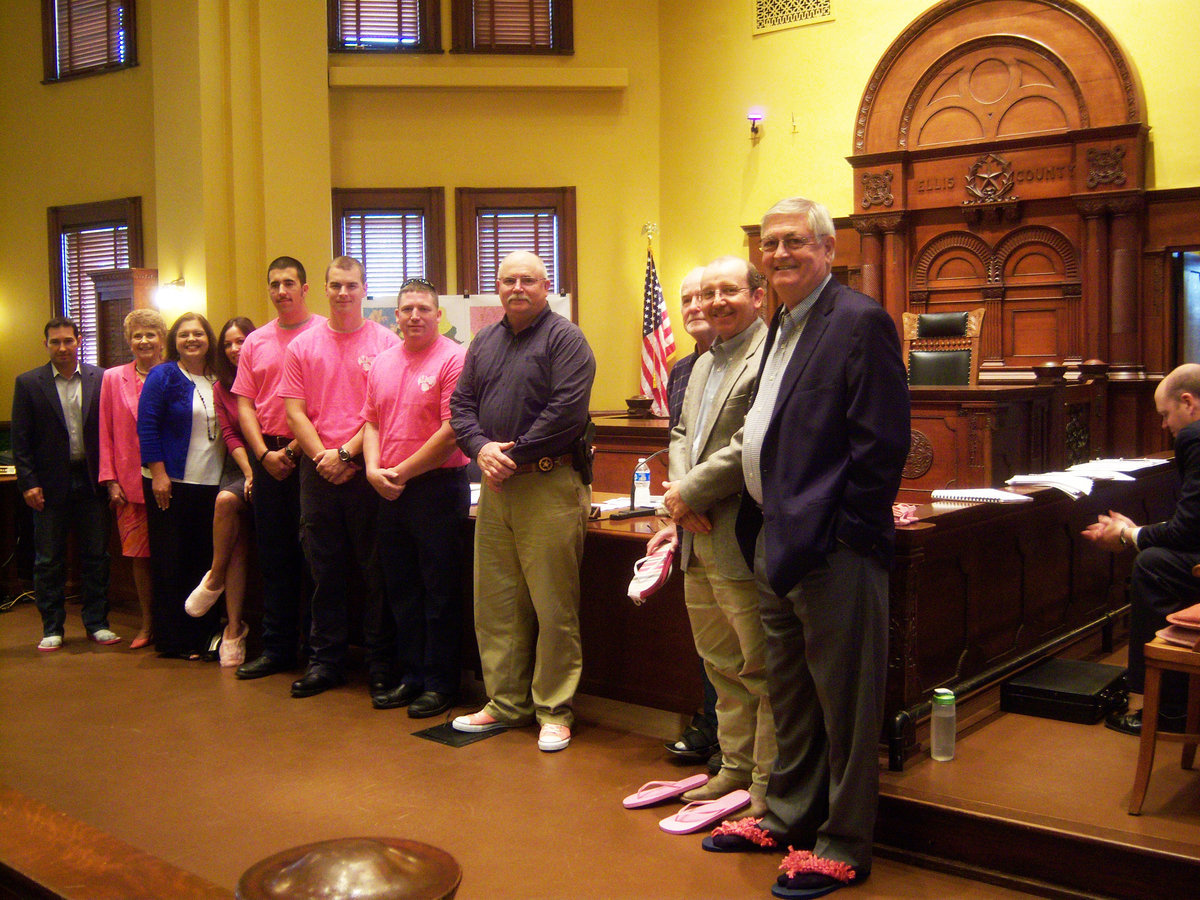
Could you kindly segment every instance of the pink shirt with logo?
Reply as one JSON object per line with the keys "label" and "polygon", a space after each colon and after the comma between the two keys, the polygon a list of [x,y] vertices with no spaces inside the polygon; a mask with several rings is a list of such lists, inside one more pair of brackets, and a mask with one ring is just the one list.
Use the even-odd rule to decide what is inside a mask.
{"label": "pink shirt with logo", "polygon": [[399,338],[385,327],[371,320],[365,320],[362,326],[350,333],[337,332],[326,322],[309,330],[288,345],[279,392],[282,398],[305,399],[307,415],[325,448],[340,447],[361,428],[363,421],[361,414],[366,392],[367,377],[377,357],[390,347],[400,344]]}
{"label": "pink shirt with logo", "polygon": [[[442,335],[431,346],[417,353],[410,352],[405,344],[391,348],[379,356],[368,378],[366,400],[362,409],[362,418],[377,425],[380,435],[380,466],[389,469],[415,453],[441,425],[450,418],[449,404],[463,366],[467,349]],[[441,467],[448,468],[466,465],[467,457],[457,448]]]}
{"label": "pink shirt with logo", "polygon": [[326,321],[324,316],[314,314],[303,324],[291,329],[280,327],[277,318],[247,335],[240,354],[237,374],[231,393],[253,399],[261,432],[266,435],[294,437],[287,423],[283,400],[279,393],[286,350],[292,341],[315,326]]}

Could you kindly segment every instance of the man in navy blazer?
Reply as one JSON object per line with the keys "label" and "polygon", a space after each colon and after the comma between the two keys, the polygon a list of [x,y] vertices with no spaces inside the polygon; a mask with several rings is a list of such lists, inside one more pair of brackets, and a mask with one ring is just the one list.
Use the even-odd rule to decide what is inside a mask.
{"label": "man in navy blazer", "polygon": [[779,885],[799,896],[815,896],[865,879],[869,874],[878,789],[878,743],[882,726],[888,638],[888,577],[893,548],[892,511],[910,441],[910,398],[895,324],[878,302],[831,279],[835,240],[832,220],[826,207],[799,198],[781,201],[764,215],[760,237],[763,268],[780,304],[768,333],[756,395],[743,431],[743,470],[746,482],[737,523],[739,545],[755,573],[766,640],[768,688],[775,717],[778,755],[767,790],[768,814],[752,826],[751,839],[733,833],[708,839],[713,849],[745,849],[769,840],[808,852],[791,855]]}
{"label": "man in navy blazer", "polygon": [[44,342],[51,362],[16,377],[12,414],[12,443],[19,487],[34,516],[34,597],[43,620],[43,637],[37,649],[50,652],[62,647],[65,622],[65,592],[68,532],[74,527],[79,550],[82,584],[82,619],[90,641],[113,645],[121,639],[108,628],[108,507],[98,481],[99,451],[99,402],[103,369],[78,361],[79,343],[77,326],[72,320],[56,316],[44,328]]}

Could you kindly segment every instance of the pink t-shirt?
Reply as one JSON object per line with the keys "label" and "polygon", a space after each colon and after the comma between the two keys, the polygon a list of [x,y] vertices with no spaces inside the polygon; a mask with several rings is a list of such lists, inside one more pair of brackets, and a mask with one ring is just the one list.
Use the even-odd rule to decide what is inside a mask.
{"label": "pink t-shirt", "polygon": [[254,401],[259,425],[263,434],[294,438],[287,421],[282,397],[278,394],[286,349],[295,338],[327,319],[315,313],[306,323],[295,328],[281,328],[276,319],[248,334],[241,351],[237,373],[232,389],[233,394],[247,397]]}
{"label": "pink t-shirt", "polygon": [[340,447],[361,428],[363,421],[361,413],[365,397],[367,377],[378,355],[401,341],[395,334],[377,322],[365,320],[362,326],[350,333],[336,332],[327,322],[308,330],[289,344],[285,356],[279,393],[282,398],[305,399],[307,414],[325,448]]}
{"label": "pink t-shirt", "polygon": [[[450,418],[449,404],[463,366],[467,349],[442,335],[431,346],[418,353],[411,353],[403,343],[386,351],[378,357],[368,377],[366,399],[362,411],[362,419],[377,425],[380,435],[380,466],[386,468],[398,464],[416,452],[441,425]],[[457,467],[467,464],[467,457],[456,448],[442,467]]]}

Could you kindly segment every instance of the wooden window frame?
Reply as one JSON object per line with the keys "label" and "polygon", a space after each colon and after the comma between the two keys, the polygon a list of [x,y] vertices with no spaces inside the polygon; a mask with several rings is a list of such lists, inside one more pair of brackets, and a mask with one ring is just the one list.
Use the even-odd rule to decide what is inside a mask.
{"label": "wooden window frame", "polygon": [[[333,223],[336,250],[338,254],[344,253],[342,230],[342,221],[347,211],[364,209],[386,212],[420,209],[424,215],[426,238],[425,254],[426,264],[426,279],[432,282],[444,293],[449,293],[446,281],[445,201],[443,187],[421,188],[334,189],[332,199]],[[367,278],[370,284],[370,272],[368,267]]]}
{"label": "wooden window frame", "polygon": [[42,0],[42,23],[44,76],[42,84],[47,84],[121,71],[138,65],[137,54],[136,0],[114,0],[124,12],[126,37],[126,58],[119,62],[110,62],[60,73],[58,57],[59,49],[56,8],[58,0]]}
{"label": "wooden window frame", "polygon": [[552,188],[456,188],[457,278],[458,290],[472,293],[495,292],[495,284],[480,287],[478,276],[477,215],[481,209],[511,209],[554,208],[557,216],[560,257],[558,274],[559,290],[571,294],[572,321],[578,321],[578,297],[575,187]]}
{"label": "wooden window frame", "polygon": [[63,285],[64,274],[61,246],[63,232],[89,227],[110,227],[123,225],[127,229],[129,268],[140,268],[144,266],[141,205],[141,197],[129,197],[115,200],[51,207],[47,208],[50,289],[50,316],[66,315]]}
{"label": "wooden window frame", "polygon": [[573,55],[573,13],[572,0],[550,0],[552,26],[550,47],[538,47],[515,45],[476,46],[474,42],[472,24],[475,0],[451,0],[452,52],[465,53],[545,55]]}
{"label": "wooden window frame", "polygon": [[389,46],[385,45],[373,46],[361,46],[347,45],[344,41],[342,35],[340,12],[340,0],[327,0],[328,48],[331,53],[402,54],[413,54],[442,53],[441,22],[440,0],[417,0],[419,29],[422,40],[418,44]]}

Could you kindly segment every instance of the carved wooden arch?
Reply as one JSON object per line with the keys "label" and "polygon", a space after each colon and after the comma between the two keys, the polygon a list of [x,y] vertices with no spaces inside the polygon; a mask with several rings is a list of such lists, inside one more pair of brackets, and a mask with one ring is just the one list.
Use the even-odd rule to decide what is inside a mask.
{"label": "carved wooden arch", "polygon": [[976,235],[966,232],[953,232],[940,235],[925,246],[918,256],[912,271],[911,290],[918,292],[928,291],[930,267],[934,260],[948,251],[959,249],[967,251],[981,262],[987,283],[994,283],[999,279],[993,250],[987,243]]}
{"label": "carved wooden arch", "polygon": [[[915,84],[905,104],[897,134],[897,147],[910,147],[910,138],[919,138],[920,128],[913,129],[914,115],[918,126],[925,126],[940,112],[948,108],[935,109],[932,115],[917,116],[918,104],[935,81],[944,84],[958,73],[950,68],[968,56],[980,53],[995,53],[998,47],[1012,52],[1021,51],[1049,65],[1058,75],[1074,102],[1073,108],[1064,110],[1063,128],[1089,127],[1090,119],[1086,98],[1075,76],[1059,56],[1044,45],[1024,38],[1006,35],[994,35],[971,40],[949,51],[933,63]],[[1002,61],[993,56],[992,61],[1008,66],[1009,85],[996,102],[1007,100],[992,126],[994,133],[988,134],[980,121],[980,134],[974,139],[992,139],[998,137],[1001,124],[1013,108],[1034,98],[1054,102],[1055,98],[1045,88],[1054,86],[1041,83],[1020,84],[1020,65],[1032,67],[1027,60]],[[968,87],[971,75],[963,72],[960,78],[964,88]],[[971,114],[966,105],[959,105],[957,110]],[[936,103],[936,96],[927,99],[929,107]],[[1008,96],[1013,90],[1020,95],[1014,98]],[[969,140],[966,135],[958,140]]]}
{"label": "carved wooden arch", "polygon": [[[951,56],[960,47],[970,42],[991,41],[993,46],[1042,45],[1059,59],[1080,91],[1082,108],[1089,110],[1090,127],[1146,122],[1144,96],[1135,68],[1127,61],[1118,43],[1094,15],[1074,0],[945,0],[913,21],[883,54],[868,80],[858,108],[854,141],[854,155],[903,149],[900,123],[915,82],[939,72],[938,62]],[[996,33],[998,23],[1018,21],[1025,38]]]}
{"label": "carved wooden arch", "polygon": [[997,276],[1002,279],[1009,259],[1014,252],[1029,245],[1038,244],[1049,248],[1062,260],[1064,277],[1067,281],[1078,282],[1080,277],[1076,250],[1066,236],[1055,229],[1043,226],[1033,226],[1014,230],[1001,241],[995,250],[995,257]]}

